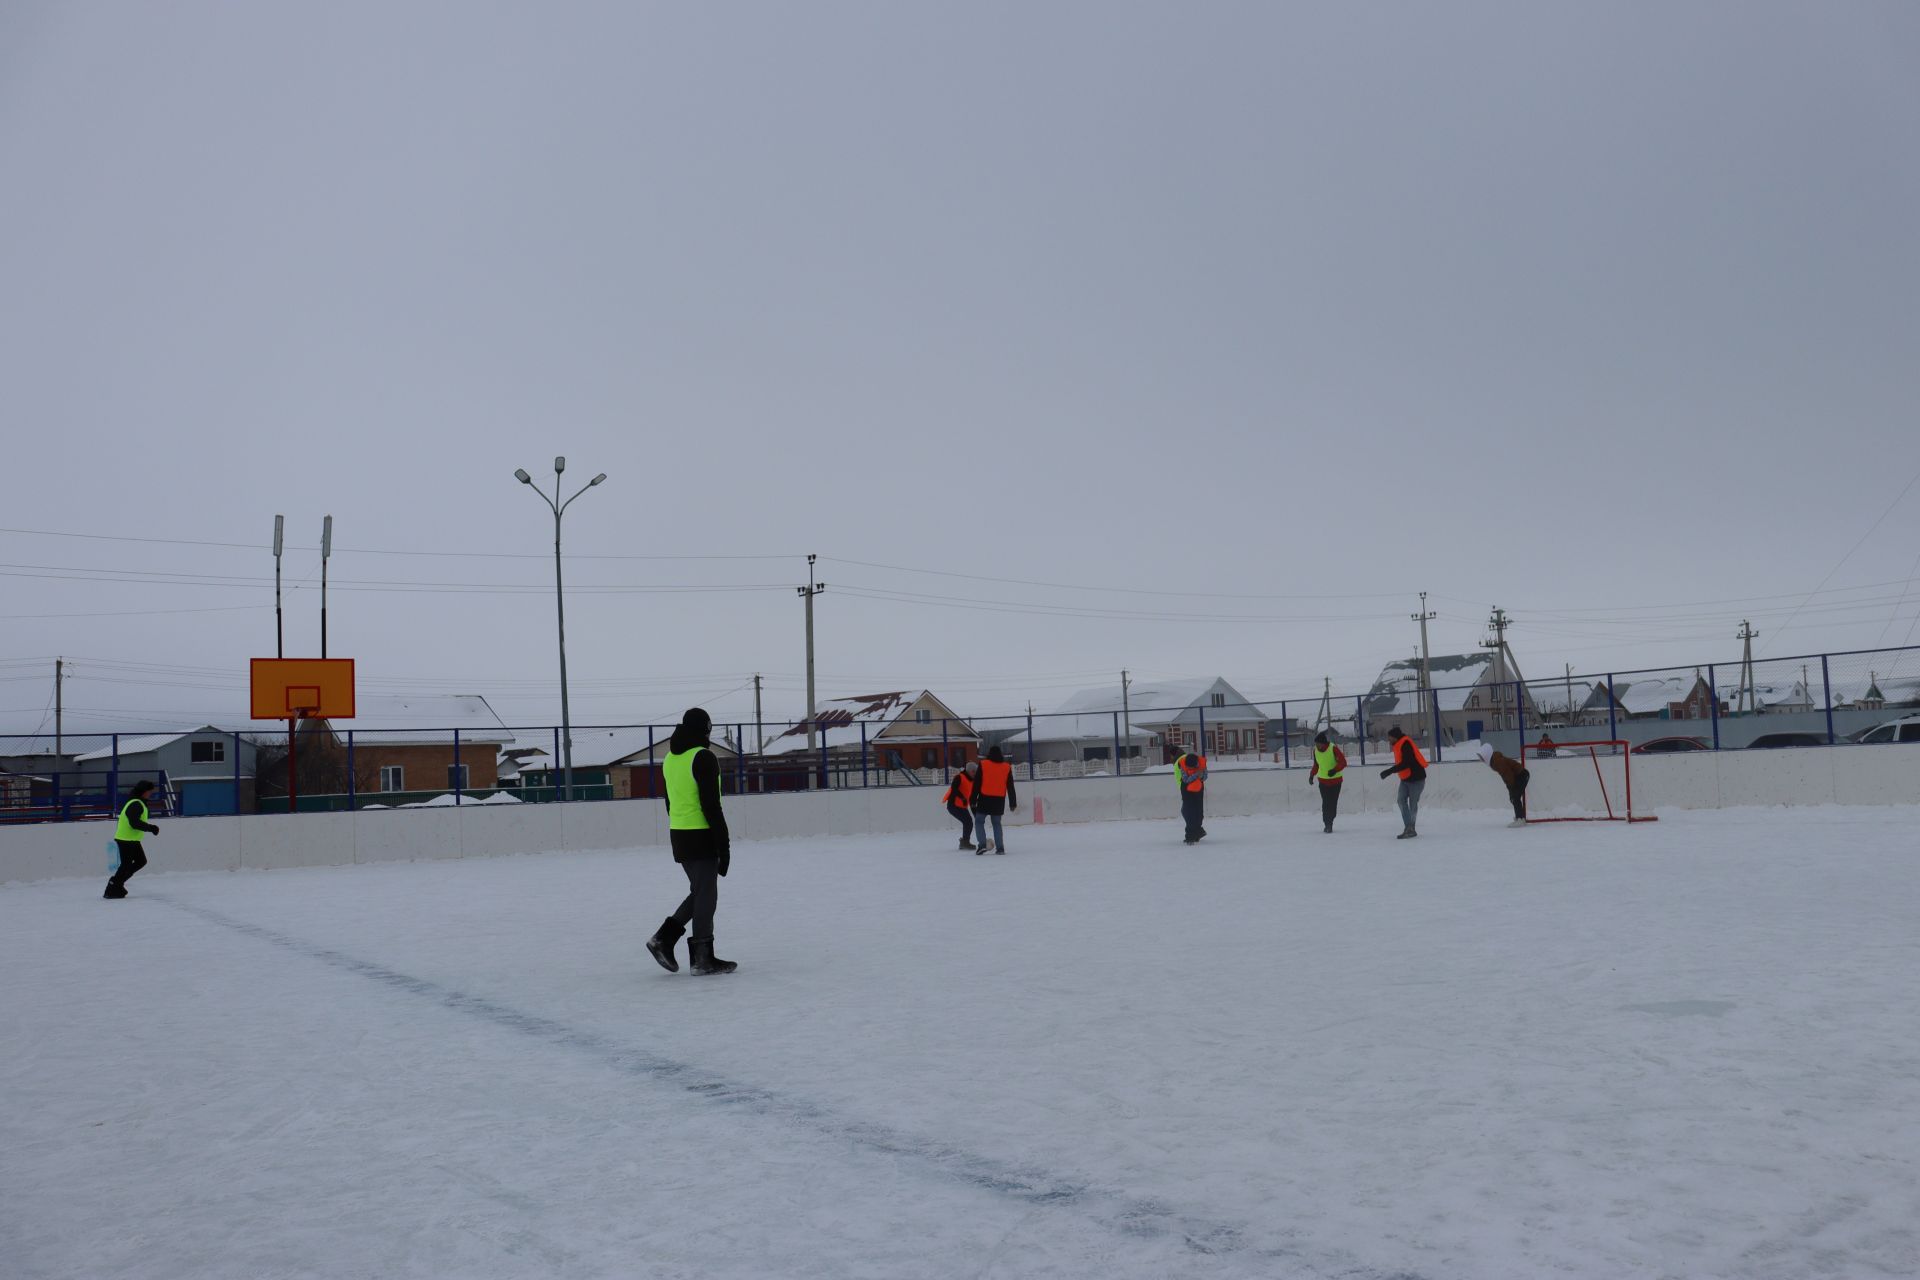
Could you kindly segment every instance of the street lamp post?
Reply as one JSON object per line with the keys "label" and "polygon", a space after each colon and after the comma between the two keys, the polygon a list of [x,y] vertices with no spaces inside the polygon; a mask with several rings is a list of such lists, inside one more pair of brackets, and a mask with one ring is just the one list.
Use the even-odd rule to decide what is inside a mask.
{"label": "street lamp post", "polygon": [[515,477],[540,495],[555,515],[556,606],[557,612],[563,746],[563,798],[570,801],[573,797],[571,739],[564,629],[564,599],[561,554],[561,517],[574,500],[588,489],[597,486],[607,479],[606,473],[600,473],[573,495],[561,501],[561,477],[567,464],[563,455],[554,459],[555,485],[553,496],[549,495],[536,484],[525,469],[516,469]]}

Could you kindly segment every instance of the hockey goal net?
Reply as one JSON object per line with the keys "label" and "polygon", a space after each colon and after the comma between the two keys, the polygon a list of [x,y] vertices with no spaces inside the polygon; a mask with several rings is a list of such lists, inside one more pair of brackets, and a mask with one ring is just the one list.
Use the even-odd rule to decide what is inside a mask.
{"label": "hockey goal net", "polygon": [[1630,743],[1618,740],[1589,740],[1558,742],[1544,737],[1536,742],[1521,744],[1521,762],[1530,772],[1526,810],[1528,823],[1587,821],[1645,822],[1658,820],[1654,815],[1635,811]]}

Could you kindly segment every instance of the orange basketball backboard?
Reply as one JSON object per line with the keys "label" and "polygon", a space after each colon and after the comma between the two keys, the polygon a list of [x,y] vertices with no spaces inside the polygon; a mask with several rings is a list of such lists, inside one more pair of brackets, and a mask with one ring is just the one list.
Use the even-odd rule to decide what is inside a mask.
{"label": "orange basketball backboard", "polygon": [[256,658],[251,661],[251,715],[253,719],[280,720],[296,718],[347,719],[355,716],[354,659],[276,659]]}

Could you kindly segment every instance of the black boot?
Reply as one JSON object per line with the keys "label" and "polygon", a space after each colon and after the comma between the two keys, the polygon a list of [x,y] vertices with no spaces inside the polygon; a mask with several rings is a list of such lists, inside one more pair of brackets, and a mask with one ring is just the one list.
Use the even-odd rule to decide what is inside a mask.
{"label": "black boot", "polygon": [[670,972],[679,972],[679,966],[674,954],[676,945],[684,933],[684,927],[669,916],[655,934],[646,942],[646,947],[660,965]]}
{"label": "black boot", "polygon": [[715,957],[713,938],[690,938],[688,942],[690,955],[689,967],[693,974],[721,974],[733,972],[737,967],[736,963]]}
{"label": "black boot", "polygon": [[109,882],[103,894],[103,899],[125,899],[128,895],[126,889],[117,882]]}

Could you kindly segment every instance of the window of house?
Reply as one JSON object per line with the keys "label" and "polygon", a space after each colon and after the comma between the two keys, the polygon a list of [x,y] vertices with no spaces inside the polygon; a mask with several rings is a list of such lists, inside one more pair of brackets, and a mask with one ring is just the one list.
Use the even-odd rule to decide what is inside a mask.
{"label": "window of house", "polygon": [[452,764],[448,766],[448,788],[458,790],[468,789],[469,765],[463,764]]}
{"label": "window of house", "polygon": [[380,789],[384,792],[396,792],[404,790],[404,771],[402,766],[382,766],[380,770]]}
{"label": "window of house", "polygon": [[1211,705],[1216,708],[1225,706],[1225,694],[1216,692],[1211,695]]}
{"label": "window of house", "polygon": [[1111,749],[1107,747],[1084,747],[1083,752],[1083,762],[1108,760],[1111,754]]}
{"label": "window of house", "polygon": [[921,709],[916,712],[915,718],[917,723],[928,724],[932,722],[932,713],[930,709]]}
{"label": "window of house", "polygon": [[225,762],[225,740],[212,740],[210,741],[193,741],[190,746],[190,761],[195,764]]}
{"label": "window of house", "polygon": [[1230,752],[1238,752],[1240,748],[1240,732],[1236,730],[1227,730],[1226,735],[1226,750]]}
{"label": "window of house", "polygon": [[939,758],[938,749],[933,747],[922,748],[921,757],[921,767],[930,769],[939,767]]}

